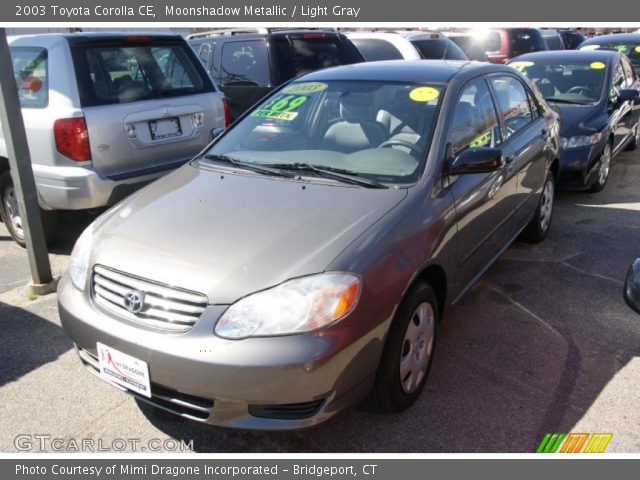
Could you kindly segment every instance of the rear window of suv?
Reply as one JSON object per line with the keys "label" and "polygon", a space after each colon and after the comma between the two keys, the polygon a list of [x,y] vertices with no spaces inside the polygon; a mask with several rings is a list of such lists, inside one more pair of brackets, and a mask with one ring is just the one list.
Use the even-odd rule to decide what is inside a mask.
{"label": "rear window of suv", "polygon": [[77,45],[72,48],[78,79],[81,102],[83,106],[107,105],[202,93],[213,91],[213,86],[205,77],[205,72],[188,46],[179,43],[117,44],[111,42],[106,44]]}
{"label": "rear window of suv", "polygon": [[308,33],[310,34],[274,36],[272,40],[275,45],[275,58],[276,70],[280,76],[280,83],[284,82],[305,73],[333,66],[363,62],[363,57],[352,43],[347,40],[342,41],[339,37],[320,33]]}
{"label": "rear window of suv", "polygon": [[539,30],[531,28],[526,29],[511,29],[510,33],[511,55],[515,57],[522,54],[536,51],[547,50],[547,46],[543,37]]}
{"label": "rear window of suv", "polygon": [[48,54],[46,49],[35,47],[12,47],[10,50],[15,80],[17,85],[20,104],[22,108],[45,108],[48,104]]}

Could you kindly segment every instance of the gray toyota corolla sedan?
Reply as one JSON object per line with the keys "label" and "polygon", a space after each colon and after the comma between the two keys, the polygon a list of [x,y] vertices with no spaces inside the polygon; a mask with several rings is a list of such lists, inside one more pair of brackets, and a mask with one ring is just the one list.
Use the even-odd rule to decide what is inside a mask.
{"label": "gray toyota corolla sedan", "polygon": [[87,370],[140,399],[189,419],[218,425],[257,429],[286,429],[313,426],[347,407],[366,399],[370,408],[385,412],[402,411],[416,400],[424,386],[431,364],[438,323],[446,306],[455,303],[516,237],[539,242],[547,234],[552,216],[555,174],[558,167],[558,117],[528,80],[511,67],[468,62],[393,61],[334,68],[303,76],[279,89],[247,113],[190,163],[128,198],[97,219],[78,240],[58,291],[61,321]]}

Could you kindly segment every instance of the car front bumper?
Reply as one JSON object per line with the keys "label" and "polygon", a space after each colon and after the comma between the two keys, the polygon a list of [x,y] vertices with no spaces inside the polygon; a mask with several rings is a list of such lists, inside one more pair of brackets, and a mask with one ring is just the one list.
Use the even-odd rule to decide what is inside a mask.
{"label": "car front bumper", "polygon": [[560,149],[559,153],[560,161],[560,168],[556,184],[559,188],[580,190],[587,189],[592,185],[599,166],[598,159],[604,148],[604,144],[593,145],[568,149]]}
{"label": "car front bumper", "polygon": [[[213,335],[214,324],[227,306],[209,306],[190,332],[178,335],[143,329],[102,310],[87,295],[74,287],[68,276],[64,276],[58,287],[59,313],[64,330],[73,341],[83,363],[88,370],[98,376],[97,341],[148,363],[152,395],[150,399],[131,392],[127,392],[162,409],[193,420],[221,426],[252,429],[293,429],[310,427],[326,420],[338,412],[363,400],[371,389],[390,320],[341,323],[322,331],[308,334],[238,340],[226,340]],[[376,326],[366,332],[361,328],[363,324]]]}

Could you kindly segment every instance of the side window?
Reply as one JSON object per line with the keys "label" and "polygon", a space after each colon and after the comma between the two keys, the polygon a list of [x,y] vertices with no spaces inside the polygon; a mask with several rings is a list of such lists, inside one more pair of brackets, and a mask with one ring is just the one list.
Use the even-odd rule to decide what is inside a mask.
{"label": "side window", "polygon": [[540,110],[537,102],[529,90],[527,88],[527,95],[532,115],[532,119],[535,120],[540,117]]}
{"label": "side window", "polygon": [[15,47],[10,50],[14,73],[17,86],[20,104],[24,108],[45,108],[48,104],[48,55],[47,50],[42,48],[22,47]]}
{"label": "side window", "polygon": [[223,45],[222,49],[221,70],[221,83],[224,85],[241,84],[249,84],[261,86],[268,86],[270,82],[267,48],[265,41],[240,41],[236,42],[229,42]]}
{"label": "side window", "polygon": [[365,59],[367,61],[376,61],[402,59],[403,57],[399,50],[390,42],[382,39],[372,38],[354,38],[350,40],[357,48]]}
{"label": "side window", "polygon": [[626,87],[628,88],[632,85],[636,78],[636,76],[633,68],[629,62],[626,58],[622,58],[621,63],[622,61],[622,66],[625,74],[626,80],[627,78]]}
{"label": "side window", "polygon": [[623,69],[621,63],[618,63],[615,68],[614,75],[613,86],[618,89],[624,88],[625,82],[625,78]]}
{"label": "side window", "polygon": [[503,137],[506,139],[527,127],[532,121],[534,117],[531,110],[526,90],[522,83],[514,77],[508,76],[495,76],[490,79],[496,95],[498,106],[503,125]]}
{"label": "side window", "polygon": [[198,56],[200,60],[207,70],[208,72],[209,70],[209,66],[211,55],[211,45],[207,43],[202,43],[204,44],[201,44],[198,52]]}
{"label": "side window", "polygon": [[456,105],[453,122],[449,137],[449,141],[452,145],[455,154],[467,148],[475,148],[483,146],[493,147],[500,143],[499,125],[494,106],[489,89],[484,79],[477,79],[466,85],[463,89]]}

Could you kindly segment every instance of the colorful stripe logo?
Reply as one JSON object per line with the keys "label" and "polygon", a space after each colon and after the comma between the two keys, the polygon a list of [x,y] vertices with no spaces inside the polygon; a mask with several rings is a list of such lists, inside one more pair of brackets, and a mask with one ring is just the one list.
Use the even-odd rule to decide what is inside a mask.
{"label": "colorful stripe logo", "polygon": [[535,453],[604,453],[604,452],[613,436],[613,433],[571,433],[567,434],[563,433],[547,433],[542,440]]}

